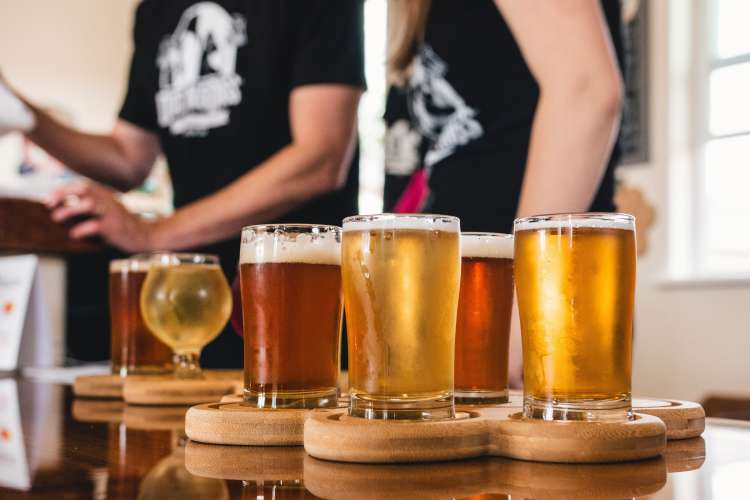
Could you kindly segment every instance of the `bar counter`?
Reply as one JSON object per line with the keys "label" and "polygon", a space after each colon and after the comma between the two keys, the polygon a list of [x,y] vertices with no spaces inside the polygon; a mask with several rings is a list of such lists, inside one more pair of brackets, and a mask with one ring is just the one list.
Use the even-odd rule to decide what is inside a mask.
{"label": "bar counter", "polygon": [[219,498],[269,499],[294,498],[619,498],[698,499],[741,498],[747,493],[747,479],[750,475],[750,423],[734,420],[708,419],[704,437],[670,442],[663,458],[632,463],[592,465],[542,464],[495,458],[431,464],[378,466],[324,462],[305,455],[303,448],[287,447],[250,448],[203,445],[185,439],[183,420],[185,408],[175,407],[151,408],[125,405],[119,401],[74,399],[69,386],[9,378],[0,380],[0,499],[31,498],[112,498],[116,499],[147,498]]}

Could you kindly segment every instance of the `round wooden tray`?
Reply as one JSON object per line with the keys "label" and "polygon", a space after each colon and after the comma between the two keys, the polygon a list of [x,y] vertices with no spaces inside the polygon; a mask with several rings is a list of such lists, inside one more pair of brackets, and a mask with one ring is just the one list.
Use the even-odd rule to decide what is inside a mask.
{"label": "round wooden tray", "polygon": [[97,423],[118,423],[122,421],[125,404],[122,400],[102,399],[75,399],[72,404],[72,415],[75,420],[80,422]]}
{"label": "round wooden tray", "polygon": [[552,422],[525,420],[512,408],[491,408],[459,413],[457,419],[428,422],[400,421],[370,421],[349,417],[340,412],[324,415],[313,415],[305,424],[304,441],[305,449],[311,456],[327,460],[361,463],[406,463],[464,459],[489,455],[543,462],[588,463],[600,463],[639,460],[658,456],[663,452],[666,441],[664,424],[656,417],[638,414],[633,421],[611,423],[607,422]]}
{"label": "round wooden tray", "polygon": [[633,400],[633,411],[658,417],[664,422],[667,428],[667,439],[674,440],[694,438],[700,436],[705,428],[705,411],[701,405],[693,402],[674,400],[666,400],[646,398],[638,398]]}
{"label": "round wooden tray", "polygon": [[227,395],[239,392],[242,387],[242,372],[234,370],[216,371],[205,370],[205,379],[176,379],[171,376],[154,376],[136,375],[126,377],[123,388],[123,398],[128,404],[151,405],[191,405],[216,401]]}
{"label": "round wooden tray", "polygon": [[319,413],[323,415],[336,410],[316,409],[312,410],[296,409],[260,409],[235,401],[233,396],[231,401],[198,405],[189,409],[185,417],[185,425],[186,435],[192,440],[202,443],[228,445],[277,446],[298,446],[303,444],[304,436],[304,424],[310,415]]}

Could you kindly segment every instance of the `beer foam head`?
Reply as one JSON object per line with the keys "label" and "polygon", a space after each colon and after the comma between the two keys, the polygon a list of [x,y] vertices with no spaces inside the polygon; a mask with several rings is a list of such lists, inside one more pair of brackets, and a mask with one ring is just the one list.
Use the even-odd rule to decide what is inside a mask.
{"label": "beer foam head", "polygon": [[300,226],[288,226],[289,230],[285,230],[283,226],[251,226],[243,229],[240,256],[240,264],[249,263],[253,264],[270,263],[294,263],[340,265],[341,258],[340,239],[340,228],[333,226]]}
{"label": "beer foam head", "polygon": [[514,222],[514,231],[549,229],[582,228],[590,228],[613,229],[634,230],[634,217],[628,214],[612,213],[582,213],[580,214],[560,214],[535,216],[518,219]]}
{"label": "beer foam head", "polygon": [[375,215],[355,216],[344,219],[343,226],[344,231],[394,230],[424,230],[454,232],[460,232],[460,223],[458,218],[450,216],[427,214],[379,214]]}
{"label": "beer foam head", "polygon": [[119,273],[127,271],[148,271],[150,267],[150,260],[147,256],[139,255],[129,258],[112,260],[109,264],[109,271],[112,273]]}
{"label": "beer foam head", "polygon": [[514,254],[514,248],[512,235],[496,233],[461,233],[461,253],[462,257],[471,258],[487,258],[512,259]]}

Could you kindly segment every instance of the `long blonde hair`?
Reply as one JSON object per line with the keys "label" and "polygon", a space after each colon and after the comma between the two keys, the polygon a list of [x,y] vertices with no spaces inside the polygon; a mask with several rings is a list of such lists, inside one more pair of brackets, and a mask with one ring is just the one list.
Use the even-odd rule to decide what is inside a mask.
{"label": "long blonde hair", "polygon": [[388,34],[388,72],[390,81],[399,83],[403,83],[406,78],[420,41],[424,38],[426,22],[432,0],[390,0],[389,7]]}

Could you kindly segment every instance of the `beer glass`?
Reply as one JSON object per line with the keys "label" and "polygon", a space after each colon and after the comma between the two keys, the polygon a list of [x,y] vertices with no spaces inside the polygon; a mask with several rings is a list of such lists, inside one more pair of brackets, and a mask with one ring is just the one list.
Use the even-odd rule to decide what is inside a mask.
{"label": "beer glass", "polygon": [[461,233],[461,280],[456,330],[455,365],[455,399],[456,403],[473,404],[503,403],[508,401],[508,356],[510,324],[513,299],[513,237],[507,234],[487,233]]}
{"label": "beer glass", "polygon": [[350,415],[376,419],[439,419],[454,417],[453,390],[455,332],[460,280],[460,263],[459,220],[454,217],[435,215],[382,215],[348,217],[343,222],[342,271],[349,349]]}
{"label": "beer glass", "polygon": [[154,336],[145,325],[140,308],[140,293],[149,268],[149,256],[135,256],[127,259],[119,259],[111,261],[109,267],[109,294],[111,333],[111,355],[112,373],[124,376],[128,374],[152,374],[169,372],[172,368],[172,353],[170,348]]}
{"label": "beer glass", "polygon": [[243,228],[240,261],[240,282],[243,314],[245,401],[260,408],[302,408],[331,407],[337,405],[337,391],[342,313],[341,268],[341,228],[334,226],[306,225],[262,225]]}
{"label": "beer glass", "polygon": [[220,267],[218,257],[210,255],[183,253],[157,253],[152,256],[148,273],[141,293],[140,302],[144,321],[157,338],[172,348],[175,355],[175,377],[180,378],[202,378],[199,362],[200,351],[218,335],[226,324],[231,313],[232,301],[230,288]]}
{"label": "beer glass", "polygon": [[631,379],[632,337],[636,258],[634,217],[624,214],[586,213],[529,217],[515,221],[515,276],[522,333],[524,368],[524,413],[525,417],[551,420],[614,420],[631,418]]}

